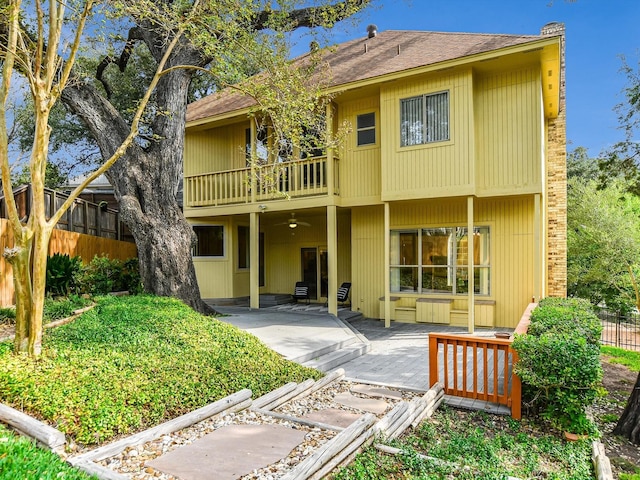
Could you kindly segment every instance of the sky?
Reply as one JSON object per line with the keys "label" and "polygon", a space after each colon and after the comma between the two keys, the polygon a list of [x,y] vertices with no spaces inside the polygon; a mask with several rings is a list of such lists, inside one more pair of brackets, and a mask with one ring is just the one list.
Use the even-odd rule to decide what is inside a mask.
{"label": "sky", "polygon": [[587,148],[590,156],[597,156],[600,152],[623,138],[618,123],[614,107],[624,100],[622,91],[627,82],[621,70],[623,55],[631,66],[637,66],[640,59],[640,0],[378,0],[372,0],[371,5],[358,18],[356,25],[344,21],[333,30],[331,36],[334,44],[365,36],[367,24],[376,24],[379,32],[387,30],[405,30],[521,34],[539,35],[541,27],[550,22],[561,22],[565,24],[566,34],[567,138],[569,151],[579,146]]}

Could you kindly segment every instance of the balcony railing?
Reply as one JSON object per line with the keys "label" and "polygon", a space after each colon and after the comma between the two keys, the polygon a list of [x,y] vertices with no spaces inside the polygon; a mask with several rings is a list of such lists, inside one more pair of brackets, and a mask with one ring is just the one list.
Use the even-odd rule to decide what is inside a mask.
{"label": "balcony railing", "polygon": [[[333,184],[333,194],[339,194],[338,158],[333,158],[333,181],[329,183],[327,157],[323,156],[296,161],[264,165],[254,167],[252,181],[252,169],[248,168],[203,174],[184,176],[185,207],[213,206],[257,202],[286,197],[295,198],[299,197],[328,195],[331,183]],[[252,185],[255,189],[255,195],[252,195]]]}

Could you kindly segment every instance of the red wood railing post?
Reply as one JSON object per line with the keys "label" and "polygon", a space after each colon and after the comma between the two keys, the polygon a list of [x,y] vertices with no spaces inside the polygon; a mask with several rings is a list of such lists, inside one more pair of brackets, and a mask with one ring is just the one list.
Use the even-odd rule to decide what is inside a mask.
{"label": "red wood railing post", "polygon": [[429,334],[429,363],[428,367],[429,369],[429,389],[438,381],[438,373],[439,369],[438,360],[438,345],[437,338],[433,335]]}

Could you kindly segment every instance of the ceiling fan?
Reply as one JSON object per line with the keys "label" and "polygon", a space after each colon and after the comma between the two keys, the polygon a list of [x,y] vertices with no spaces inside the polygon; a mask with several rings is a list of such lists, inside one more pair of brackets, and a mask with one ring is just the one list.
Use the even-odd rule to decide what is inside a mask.
{"label": "ceiling fan", "polygon": [[291,213],[291,217],[285,222],[283,222],[276,225],[288,225],[290,229],[294,229],[298,227],[299,226],[303,226],[307,227],[312,226],[308,223],[303,221],[296,220],[295,213]]}

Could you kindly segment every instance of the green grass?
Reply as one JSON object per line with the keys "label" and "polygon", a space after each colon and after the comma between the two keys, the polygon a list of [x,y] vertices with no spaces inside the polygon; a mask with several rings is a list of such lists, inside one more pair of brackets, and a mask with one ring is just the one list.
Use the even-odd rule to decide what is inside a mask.
{"label": "green grass", "polygon": [[[74,311],[90,305],[93,300],[76,295],[72,295],[66,298],[57,299],[47,298],[45,300],[43,315],[43,321],[45,324],[58,319],[66,318],[72,315]],[[15,324],[15,307],[7,307],[5,308],[0,308],[0,323]]]}
{"label": "green grass", "polygon": [[621,364],[628,367],[631,370],[640,372],[640,352],[637,352],[609,346],[601,346],[601,354],[608,356],[610,363],[614,363]]}
{"label": "green grass", "polygon": [[320,373],[285,360],[254,337],[232,326],[196,313],[177,300],[147,296],[128,297],[100,297],[96,308],[84,314],[71,324],[45,331],[42,356],[39,360],[13,355],[11,342],[0,343],[0,397],[4,402],[46,421],[82,444],[102,443],[118,435],[132,433],[188,412],[245,388],[251,389],[255,398],[288,382],[321,377]]}
{"label": "green grass", "polygon": [[91,477],[69,466],[54,453],[37,448],[35,443],[23,437],[16,436],[0,424],[0,476],[4,479],[72,480],[88,480],[95,477]]}
{"label": "green grass", "polygon": [[[509,476],[521,478],[543,478],[559,480],[584,480],[593,478],[589,440],[566,442],[557,435],[543,434],[518,422],[478,412],[464,413],[441,406],[432,418],[425,421],[411,434],[391,444],[403,450],[404,454],[400,456],[385,455],[371,448],[356,457],[352,464],[338,472],[333,479],[338,480],[380,480],[393,478],[412,479],[503,479]],[[436,458],[445,462],[421,459],[418,454]]]}

